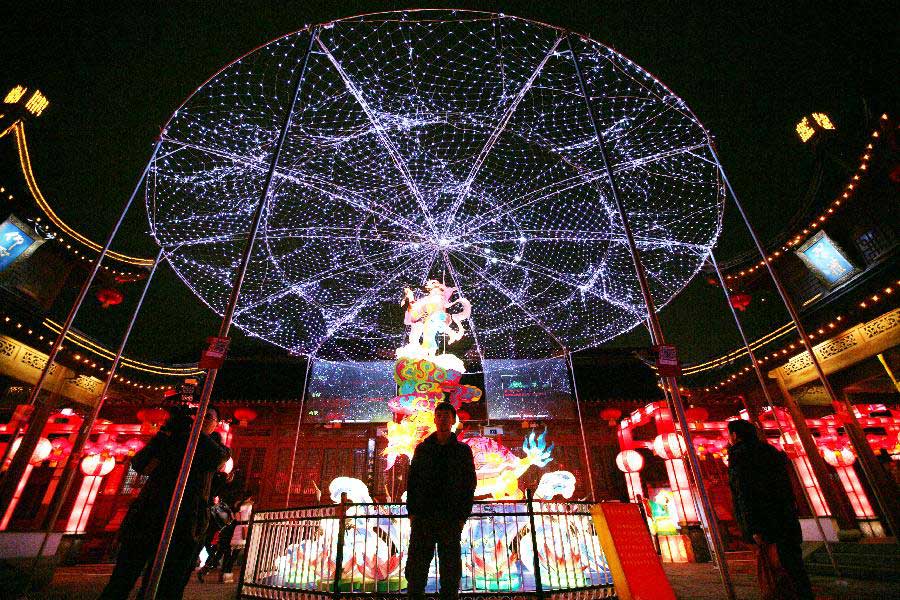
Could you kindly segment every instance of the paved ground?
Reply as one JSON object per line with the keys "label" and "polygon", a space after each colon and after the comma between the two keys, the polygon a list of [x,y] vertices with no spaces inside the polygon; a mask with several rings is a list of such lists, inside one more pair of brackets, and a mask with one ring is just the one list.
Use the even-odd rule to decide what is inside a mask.
{"label": "paved ground", "polygon": [[[717,570],[710,564],[665,564],[664,569],[679,599],[684,600],[718,600],[725,597],[724,590]],[[831,577],[812,577],[814,590],[820,600],[850,599],[855,600],[893,600],[900,599],[900,583],[893,583],[847,579],[843,585]],[[761,600],[756,585],[756,574],[752,573],[733,573],[732,578],[735,588],[736,595],[739,600]]]}
{"label": "paved ground", "polygon": [[[110,575],[111,565],[85,565],[83,566],[58,568],[51,587],[38,597],[48,600],[94,600]],[[710,564],[666,564],[665,570],[680,600],[719,600],[725,596],[716,570]],[[813,577],[813,583],[819,598],[823,600],[851,599],[856,600],[894,600],[900,598],[900,583],[873,582],[849,579],[846,585],[839,585],[833,578]],[[193,577],[184,597],[189,600],[221,600],[233,598],[236,591],[236,584],[200,583]],[[755,574],[736,572],[733,576],[738,600],[758,600],[760,597],[756,589]]]}

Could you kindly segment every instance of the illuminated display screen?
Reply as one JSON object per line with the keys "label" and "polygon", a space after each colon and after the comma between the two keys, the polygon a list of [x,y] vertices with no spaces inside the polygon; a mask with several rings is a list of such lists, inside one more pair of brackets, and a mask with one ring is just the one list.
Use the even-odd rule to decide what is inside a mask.
{"label": "illuminated display screen", "polygon": [[0,225],[0,272],[4,271],[32,245],[34,239],[21,228],[16,225],[11,219],[8,219]]}
{"label": "illuminated display screen", "polygon": [[305,399],[303,421],[308,422],[386,422],[392,420],[392,414],[388,407],[388,402],[396,393],[396,384],[393,378],[394,361],[340,362],[313,360]]}
{"label": "illuminated display screen", "polygon": [[537,360],[484,360],[484,384],[489,416],[492,419],[574,419],[576,415],[566,363],[563,358]]}
{"label": "illuminated display screen", "polygon": [[808,241],[798,250],[798,254],[807,266],[821,279],[829,286],[834,286],[844,281],[858,271],[850,262],[846,256],[836,244],[823,232],[819,232]]}

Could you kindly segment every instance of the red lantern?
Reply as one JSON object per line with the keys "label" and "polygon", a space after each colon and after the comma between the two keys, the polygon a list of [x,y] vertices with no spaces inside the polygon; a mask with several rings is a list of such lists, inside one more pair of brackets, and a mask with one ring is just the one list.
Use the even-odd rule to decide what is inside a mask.
{"label": "red lantern", "polygon": [[692,406],[685,411],[686,418],[690,422],[705,422],[709,415],[708,411],[702,407],[694,407]]}
{"label": "red lantern", "polygon": [[138,411],[137,417],[141,422],[141,433],[148,435],[154,433],[169,417],[169,412],[162,408],[151,408]]}
{"label": "red lantern", "polygon": [[247,408],[239,408],[234,411],[234,418],[239,421],[239,426],[243,427],[247,426],[249,422],[254,420],[259,416],[254,410]]}
{"label": "red lantern", "polygon": [[66,437],[56,437],[51,442],[52,449],[49,456],[50,461],[50,466],[55,467],[58,462],[66,457],[71,452],[72,444]]}
{"label": "red lantern", "polygon": [[123,443],[122,447],[127,448],[127,456],[133,456],[141,449],[145,446],[145,442],[138,438],[132,438]]}
{"label": "red lantern", "polygon": [[653,442],[653,450],[658,456],[664,459],[676,459],[680,458],[685,454],[687,450],[685,442],[683,438],[680,434],[672,432],[673,433],[661,434],[656,437]]}
{"label": "red lantern", "polygon": [[121,304],[124,298],[123,294],[118,290],[114,288],[102,288],[96,292],[96,298],[101,304],[102,308],[106,309],[116,305]]}
{"label": "red lantern", "polygon": [[601,418],[607,421],[610,427],[615,427],[622,413],[620,409],[616,408],[605,408],[600,413]]}
{"label": "red lantern", "polygon": [[631,449],[619,452],[616,458],[616,464],[620,471],[627,473],[634,473],[640,471],[644,465],[644,458],[639,452]]}
{"label": "red lantern", "polygon": [[743,293],[739,293],[737,294],[732,294],[730,297],[730,302],[733,307],[739,311],[744,312],[749,305],[751,301],[751,295]]}

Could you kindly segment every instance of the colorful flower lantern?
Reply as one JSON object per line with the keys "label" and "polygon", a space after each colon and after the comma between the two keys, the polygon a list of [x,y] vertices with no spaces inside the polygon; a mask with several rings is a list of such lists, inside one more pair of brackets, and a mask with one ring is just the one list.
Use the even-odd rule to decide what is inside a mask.
{"label": "colorful flower lantern", "polygon": [[116,462],[112,456],[108,456],[104,457],[99,454],[91,454],[84,457],[81,462],[81,471],[86,476],[104,476],[111,472],[115,466]]}
{"label": "colorful flower lantern", "polygon": [[[29,462],[33,465],[38,465],[49,457],[53,449],[52,443],[46,438],[40,437]],[[10,459],[14,456],[21,444],[22,438],[17,438],[13,443],[12,447],[9,454]]]}
{"label": "colorful flower lantern", "polygon": [[241,427],[246,427],[248,423],[256,419],[258,416],[257,412],[249,408],[239,408],[234,411],[234,418],[238,420]]}
{"label": "colorful flower lantern", "polygon": [[615,427],[619,418],[621,417],[622,411],[617,408],[605,408],[600,413],[600,417],[606,421],[610,427]]}
{"label": "colorful flower lantern", "polygon": [[644,459],[642,455],[635,450],[630,449],[619,452],[616,457],[616,464],[620,471],[624,473],[633,473],[638,472],[644,467]]}
{"label": "colorful flower lantern", "polygon": [[687,449],[684,439],[680,434],[674,432],[658,435],[654,440],[652,445],[655,454],[660,457],[667,460],[672,459],[679,459],[686,453]]}

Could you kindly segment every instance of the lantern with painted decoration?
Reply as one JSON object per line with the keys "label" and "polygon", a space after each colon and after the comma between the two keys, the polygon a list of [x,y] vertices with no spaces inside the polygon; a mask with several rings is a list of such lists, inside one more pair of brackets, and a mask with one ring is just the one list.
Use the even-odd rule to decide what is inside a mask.
{"label": "lantern with painted decoration", "polygon": [[672,433],[661,434],[655,437],[652,445],[655,454],[660,457],[667,460],[672,459],[679,459],[686,453],[687,449],[684,439],[679,433],[671,432]]}
{"label": "lantern with painted decoration", "polygon": [[851,448],[845,446],[838,449],[822,448],[822,453],[823,457],[828,464],[834,467],[848,467],[852,466],[856,459],[856,457]]}
{"label": "lantern with painted decoration", "polygon": [[[46,438],[40,437],[29,462],[33,465],[38,465],[48,458],[53,450],[52,443]],[[13,443],[9,453],[9,459],[11,460],[21,445],[22,438],[17,438]]]}
{"label": "lantern with painted decoration", "polygon": [[630,449],[619,452],[616,458],[616,464],[619,470],[625,473],[635,473],[640,471],[644,465],[644,459],[642,455],[635,450]]}
{"label": "lantern with painted decoration", "polygon": [[111,472],[115,466],[116,462],[112,456],[103,456],[99,454],[91,454],[82,458],[81,465],[81,471],[86,476],[104,476]]}

